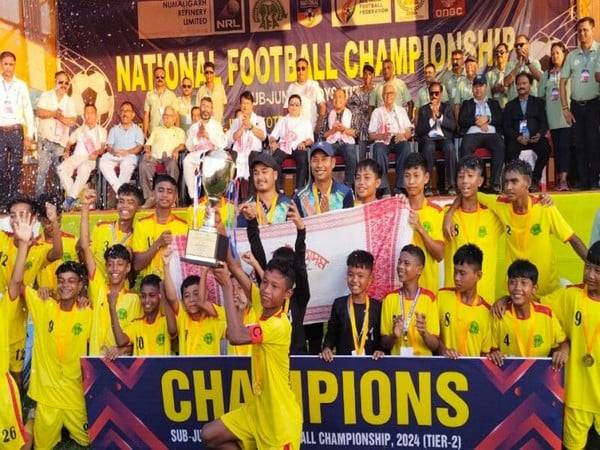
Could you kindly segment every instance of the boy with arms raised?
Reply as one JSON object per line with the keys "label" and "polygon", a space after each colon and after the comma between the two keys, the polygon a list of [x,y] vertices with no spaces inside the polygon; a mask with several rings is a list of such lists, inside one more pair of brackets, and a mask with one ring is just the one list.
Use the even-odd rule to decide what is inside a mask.
{"label": "boy with arms raised", "polygon": [[228,270],[224,266],[214,270],[215,277],[223,289],[224,302],[227,319],[227,336],[232,345],[241,345],[252,344],[251,368],[254,397],[239,409],[227,413],[220,418],[204,426],[201,432],[202,441],[209,448],[283,448],[296,450],[300,448],[302,417],[299,405],[290,387],[289,354],[291,335],[291,326],[286,314],[282,310],[285,301],[291,297],[295,278],[292,265],[280,259],[273,259],[267,264],[260,287],[260,303],[253,301],[252,307],[260,318],[257,324],[244,326],[233,300],[231,280]]}
{"label": "boy with arms raised", "polygon": [[[10,222],[13,233],[0,232],[0,274],[1,290],[6,289],[15,265],[18,243],[14,231],[18,218],[26,216],[34,218],[37,208],[33,200],[24,197],[14,199],[8,206],[10,217]],[[11,374],[20,386],[25,356],[25,347],[27,310],[18,302],[11,302],[8,307],[9,318],[10,368]],[[48,243],[39,237],[31,240],[29,250],[26,257],[24,280],[25,286],[33,286],[37,274],[43,266],[58,260],[62,257],[62,241],[58,233],[52,238],[52,243]],[[55,206],[49,203],[45,205],[47,217],[54,227],[59,228],[58,219]]]}
{"label": "boy with arms raised", "polygon": [[439,348],[439,326],[437,304],[433,293],[420,285],[420,277],[426,263],[424,251],[411,243],[402,248],[397,265],[397,273],[401,287],[397,291],[387,294],[382,303],[381,310],[381,345],[384,350],[390,351],[392,355],[411,356],[430,356]]}
{"label": "boy with arms raised", "polygon": [[[127,289],[128,278],[131,268],[131,255],[128,249],[122,244],[116,244],[109,247],[105,250],[102,265],[98,265],[89,238],[89,208],[94,201],[95,195],[88,191],[82,202],[80,229],[80,247],[82,255],[88,274],[88,296],[93,308],[93,318],[89,352],[93,356],[107,354],[113,357],[121,353],[116,343],[111,324],[111,319],[108,298],[113,297],[120,325],[124,327],[132,320],[142,314],[141,305],[137,294]],[[99,267],[105,267],[104,273]]]}
{"label": "boy with arms raised", "polygon": [[492,349],[488,357],[498,366],[502,366],[505,356],[528,357],[546,357],[552,354],[552,363],[555,370],[561,369],[567,361],[569,352],[569,343],[565,334],[551,308],[535,302],[535,297],[537,290],[538,270],[532,263],[526,260],[516,260],[508,267],[508,288],[510,301],[506,311],[502,318],[494,317],[492,321]]}
{"label": "boy with arms raised", "polygon": [[84,400],[80,357],[86,355],[92,320],[92,309],[88,306],[79,307],[78,300],[84,285],[85,270],[81,264],[69,261],[59,266],[56,273],[58,281],[57,300],[50,298],[44,301],[33,288],[23,284],[28,247],[32,234],[30,215],[26,214],[18,219],[15,235],[18,241],[18,249],[14,268],[9,285],[9,294],[11,299],[24,298],[31,315],[35,330],[34,339],[31,378],[28,395],[37,402],[33,431],[36,448],[43,449],[53,448],[60,440],[62,427],[66,427],[72,437],[79,445],[88,446],[89,442],[87,431],[87,417]]}
{"label": "boy with arms raised", "polygon": [[[181,286],[182,306],[177,295],[176,289],[169,270],[165,270],[165,277],[164,284],[166,297],[176,317],[180,356],[203,355],[220,355],[220,342],[225,336],[226,322],[224,309],[219,305],[210,302],[206,295],[206,270],[202,270],[202,276],[192,275],[185,278]],[[172,256],[172,251],[167,250],[163,256],[165,267],[168,267],[169,261]]]}
{"label": "boy with arms raised", "polygon": [[351,294],[334,300],[321,354],[321,358],[328,362],[332,362],[334,355],[333,350],[335,349],[337,355],[354,355],[358,356],[371,355],[376,359],[384,355],[380,348],[380,329],[381,305],[378,300],[370,298],[367,293],[373,279],[372,273],[374,264],[373,255],[363,250],[355,250],[347,257],[347,284]]}
{"label": "boy with arms raised", "polygon": [[457,169],[457,187],[460,194],[457,201],[459,205],[452,216],[453,235],[445,236],[444,260],[445,280],[444,286],[449,287],[454,286],[455,273],[453,269],[453,257],[458,249],[467,244],[474,244],[484,253],[483,265],[480,269],[481,277],[477,284],[477,293],[484,299],[491,303],[495,300],[497,251],[498,241],[504,231],[504,227],[492,210],[480,203],[477,196],[478,190],[483,185],[483,167],[480,159],[472,155],[467,155],[459,161]]}
{"label": "boy with arms raised", "polygon": [[162,281],[157,275],[149,274],[142,279],[140,289],[140,301],[143,311],[143,315],[133,320],[123,329],[120,324],[119,318],[115,307],[117,297],[117,293],[110,293],[108,299],[112,328],[117,344],[121,349],[133,345],[133,356],[169,356],[171,352],[171,339],[177,338],[177,325],[175,316],[162,291]]}
{"label": "boy with arms raised", "polygon": [[172,207],[175,203],[177,196],[177,182],[167,174],[159,174],[154,177],[153,187],[156,204],[155,212],[139,220],[135,228],[132,239],[133,261],[134,271],[140,271],[141,276],[152,274],[158,275],[161,279],[164,278],[164,268],[161,254],[163,249],[171,245],[174,236],[187,235],[188,227],[185,221],[176,216],[172,212]]}
{"label": "boy with arms raised", "polygon": [[427,200],[424,194],[425,187],[429,181],[430,174],[427,170],[426,161],[420,153],[411,153],[406,157],[404,171],[404,183],[410,208],[409,223],[413,230],[413,244],[422,249],[425,255],[424,267],[420,283],[423,287],[431,291],[435,294],[439,287],[439,262],[444,258],[444,244],[442,231],[443,215],[441,207]]}
{"label": "boy with arms raised", "polygon": [[482,277],[482,268],[484,256],[481,250],[475,244],[467,244],[460,247],[453,256],[454,287],[441,289],[437,296],[440,332],[440,346],[437,352],[452,359],[456,359],[462,356],[481,356],[490,352],[491,344],[491,321],[490,306],[482,296],[478,294],[479,284]]}
{"label": "boy with arms raised", "polygon": [[[549,294],[559,288],[558,264],[552,246],[551,235],[555,236],[563,242],[568,242],[578,255],[584,260],[587,253],[586,246],[574,232],[555,206],[548,206],[543,197],[531,196],[528,191],[532,178],[531,166],[527,162],[520,160],[513,160],[504,167],[504,195],[498,196],[478,193],[478,201],[492,210],[506,229],[506,258],[508,264],[518,259],[527,259],[536,266],[539,276],[537,295],[541,296]],[[454,235],[452,224],[452,217],[457,205],[456,201],[446,215],[444,227],[448,235]]]}

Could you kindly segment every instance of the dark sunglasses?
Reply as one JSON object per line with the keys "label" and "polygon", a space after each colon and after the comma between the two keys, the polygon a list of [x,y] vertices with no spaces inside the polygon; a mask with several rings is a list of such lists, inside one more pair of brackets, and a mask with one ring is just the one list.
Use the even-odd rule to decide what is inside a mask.
{"label": "dark sunglasses", "polygon": [[495,56],[501,56],[507,53],[504,51],[498,51],[494,53],[497,55]]}
{"label": "dark sunglasses", "polygon": [[296,71],[306,71],[307,69],[307,67],[305,66],[298,66],[297,68],[296,66]]}
{"label": "dark sunglasses", "polygon": [[57,84],[62,85],[68,85],[71,83],[68,81],[58,81]]}
{"label": "dark sunglasses", "polygon": [[205,71],[204,74],[206,75],[210,74],[214,74],[214,71]]}
{"label": "dark sunglasses", "polygon": [[155,79],[160,80],[164,79],[166,77],[162,76],[155,76]]}
{"label": "dark sunglasses", "polygon": [[193,86],[190,84],[185,84],[181,86],[184,88],[190,88]]}
{"label": "dark sunglasses", "polygon": [[432,96],[436,97],[440,95],[442,93],[439,91],[429,91],[429,95]]}
{"label": "dark sunglasses", "polygon": [[519,43],[515,44],[515,46],[516,48],[520,48],[526,45],[526,43]]}

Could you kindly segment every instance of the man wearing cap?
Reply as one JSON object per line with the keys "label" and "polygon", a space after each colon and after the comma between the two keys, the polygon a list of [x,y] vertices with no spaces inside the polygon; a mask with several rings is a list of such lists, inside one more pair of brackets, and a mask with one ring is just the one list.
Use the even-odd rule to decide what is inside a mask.
{"label": "man wearing cap", "polygon": [[[600,102],[598,98],[600,87],[600,50],[598,44],[593,38],[594,26],[594,19],[590,17],[582,17],[577,24],[577,33],[579,46],[568,54],[562,68],[560,84],[560,98],[564,117],[567,123],[573,126],[574,156],[577,170],[578,188],[586,189],[599,187],[600,164]],[[571,99],[567,95],[567,83],[570,79]]]}
{"label": "man wearing cap", "polygon": [[538,190],[543,168],[547,165],[550,152],[550,147],[545,135],[549,132],[544,99],[530,95],[531,84],[534,78],[528,73],[524,72],[517,75],[515,82],[517,87],[518,97],[508,102],[503,113],[503,127],[506,150],[506,162],[519,158],[520,152],[527,149],[533,150],[537,156],[532,178],[532,183],[529,189],[534,192]]}
{"label": "man wearing cap", "polygon": [[383,89],[384,104],[373,111],[369,125],[369,139],[374,141],[373,152],[373,157],[381,169],[383,174],[381,187],[386,195],[391,193],[387,175],[388,167],[388,152],[394,152],[396,156],[396,191],[399,191],[403,184],[404,172],[404,160],[410,151],[408,140],[412,138],[412,125],[405,108],[395,103],[396,89],[393,84],[386,84]]}
{"label": "man wearing cap", "polygon": [[[354,200],[352,190],[347,186],[334,180],[332,176],[335,165],[334,149],[327,141],[319,141],[310,149],[310,166],[313,180],[292,198],[295,203],[301,216],[306,217],[324,213],[334,210],[350,208],[354,207]],[[308,349],[310,354],[316,354],[320,352],[323,336],[323,323],[316,323],[304,326],[305,335],[308,342]]]}
{"label": "man wearing cap", "polygon": [[478,76],[473,80],[472,87],[473,98],[463,102],[460,108],[458,123],[464,135],[461,146],[459,158],[473,154],[475,150],[480,147],[488,148],[492,155],[492,178],[490,188],[498,194],[501,190],[501,172],[504,159],[504,143],[500,134],[502,127],[502,112],[497,101],[486,96],[486,79],[482,76]]}
{"label": "man wearing cap", "polygon": [[[248,199],[246,203],[255,205],[256,213],[256,218],[259,225],[266,225],[284,223],[286,220],[288,210],[291,200],[286,196],[277,192],[276,183],[278,176],[278,164],[269,152],[261,152],[255,154],[252,160],[250,169],[256,192],[253,196]],[[248,222],[244,214],[240,213],[237,220],[237,227],[246,227]]]}
{"label": "man wearing cap", "polygon": [[[448,185],[448,195],[456,195],[455,186],[456,156],[453,140],[456,129],[456,123],[452,107],[448,102],[442,102],[443,86],[440,82],[434,81],[430,83],[428,95],[431,101],[419,109],[419,114],[415,131],[419,142],[419,150],[427,162],[428,172],[432,173],[435,150],[440,149],[444,152],[446,180]],[[425,195],[431,195],[431,188],[428,183],[425,189]]]}
{"label": "man wearing cap", "polygon": [[330,143],[324,141],[320,141],[313,145],[310,151],[310,165],[312,176],[312,181],[296,194],[293,199],[296,204],[301,215],[305,217],[323,213],[333,210],[349,208],[353,207],[354,203],[352,190],[347,186],[334,180],[332,176],[335,165],[334,150]]}

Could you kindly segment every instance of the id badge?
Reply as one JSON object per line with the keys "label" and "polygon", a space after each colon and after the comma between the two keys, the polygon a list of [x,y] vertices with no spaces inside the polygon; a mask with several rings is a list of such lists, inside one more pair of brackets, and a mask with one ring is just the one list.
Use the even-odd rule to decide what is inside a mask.
{"label": "id badge", "polygon": [[519,133],[522,134],[527,128],[527,120],[521,120],[519,124]]}
{"label": "id badge", "polygon": [[400,356],[405,357],[410,357],[414,356],[414,354],[413,347],[401,347],[400,352]]}
{"label": "id badge", "polygon": [[587,69],[582,69],[580,77],[580,82],[584,83],[588,83],[589,82],[590,74],[589,70]]}
{"label": "id badge", "polygon": [[550,95],[551,101],[555,101],[559,100],[559,89],[555,87],[556,88],[552,88],[551,93],[551,97]]}
{"label": "id badge", "polygon": [[14,109],[11,101],[9,100],[5,100],[3,109],[5,114],[10,114],[11,116],[14,112]]}
{"label": "id badge", "polygon": [[361,352],[357,352],[356,350],[352,350],[352,356],[365,356],[364,350]]}

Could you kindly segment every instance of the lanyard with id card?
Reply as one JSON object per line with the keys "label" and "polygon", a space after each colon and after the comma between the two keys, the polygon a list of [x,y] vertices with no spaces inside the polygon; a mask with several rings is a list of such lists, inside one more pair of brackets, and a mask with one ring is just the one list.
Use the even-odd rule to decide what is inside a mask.
{"label": "lanyard with id card", "polygon": [[15,107],[11,98],[12,90],[13,83],[12,82],[7,85],[3,79],[4,95],[4,99],[2,109],[2,113],[9,115],[13,115],[15,111]]}

